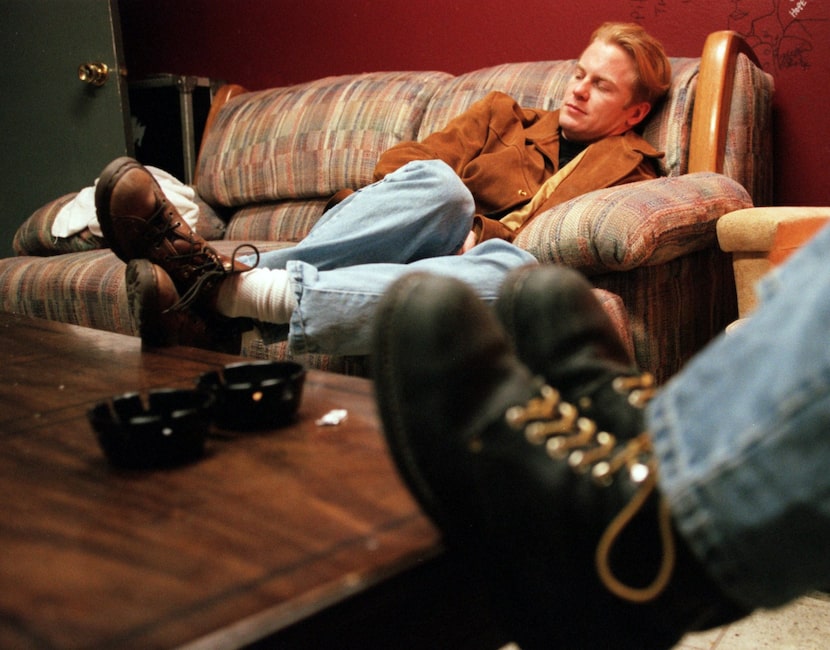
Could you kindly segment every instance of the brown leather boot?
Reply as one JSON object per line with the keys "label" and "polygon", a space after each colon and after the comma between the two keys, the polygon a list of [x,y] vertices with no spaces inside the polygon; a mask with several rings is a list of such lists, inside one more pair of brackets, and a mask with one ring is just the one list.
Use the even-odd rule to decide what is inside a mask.
{"label": "brown leather boot", "polygon": [[143,344],[152,347],[182,345],[235,354],[240,354],[242,334],[254,326],[249,319],[225,317],[202,305],[182,307],[178,292],[170,276],[159,266],[145,259],[134,259],[127,264],[125,276],[128,302],[132,318],[136,322]]}
{"label": "brown leather boot", "polygon": [[[145,258],[162,267],[171,278],[184,304],[189,305],[195,301],[209,303],[220,281],[230,274],[247,270],[251,267],[219,253],[200,236],[192,230],[169,200],[148,170],[134,159],[123,157],[113,161],[101,172],[95,192],[96,211],[103,234],[116,255],[125,262]],[[258,255],[256,247],[248,246]]]}

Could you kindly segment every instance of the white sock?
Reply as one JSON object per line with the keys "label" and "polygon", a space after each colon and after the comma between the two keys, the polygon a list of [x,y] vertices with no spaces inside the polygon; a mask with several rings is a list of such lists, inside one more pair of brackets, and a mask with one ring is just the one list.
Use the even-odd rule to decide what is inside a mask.
{"label": "white sock", "polygon": [[227,317],[244,317],[253,318],[261,321],[280,324],[289,322],[297,303],[287,271],[280,269],[256,268],[231,277],[221,283],[216,300],[216,310]]}

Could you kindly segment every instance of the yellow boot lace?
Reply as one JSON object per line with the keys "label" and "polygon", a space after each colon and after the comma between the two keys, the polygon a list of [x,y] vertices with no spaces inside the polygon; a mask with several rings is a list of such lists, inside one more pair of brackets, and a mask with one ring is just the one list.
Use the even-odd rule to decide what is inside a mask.
{"label": "yellow boot lace", "polygon": [[[562,400],[557,390],[544,385],[540,397],[532,399],[526,405],[509,408],[505,415],[507,423],[516,430],[523,430],[526,438],[532,444],[545,446],[547,453],[555,460],[566,460],[573,471],[584,474],[590,472],[591,478],[600,486],[606,487],[612,483],[615,475],[622,470],[626,470],[631,481],[639,487],[634,496],[610,523],[600,538],[595,555],[596,569],[601,580],[608,590],[619,597],[635,603],[647,602],[659,596],[669,583],[676,562],[676,549],[668,504],[661,498],[658,508],[658,525],[663,551],[660,566],[652,583],[644,587],[633,587],[622,582],[614,573],[610,564],[611,551],[618,538],[644,505],[656,487],[658,473],[650,436],[645,432],[619,446],[616,437],[605,431],[600,431],[594,421],[580,416],[577,407]],[[615,379],[614,389],[628,394],[630,403],[643,406],[655,393],[653,378],[649,375]]]}

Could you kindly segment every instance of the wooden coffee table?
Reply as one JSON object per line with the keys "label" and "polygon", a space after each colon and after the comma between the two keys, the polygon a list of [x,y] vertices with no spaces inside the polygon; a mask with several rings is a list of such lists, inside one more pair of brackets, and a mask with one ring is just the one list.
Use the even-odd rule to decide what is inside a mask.
{"label": "wooden coffee table", "polygon": [[[310,370],[296,424],[282,429],[258,433],[218,432],[209,439],[206,457],[185,467],[153,471],[119,470],[105,461],[85,416],[96,401],[127,392],[158,387],[191,387],[197,375],[241,358],[189,348],[143,350],[137,338],[14,315],[0,315],[0,648],[52,647],[105,648],[240,647],[266,637],[277,648],[280,630],[304,629],[295,625],[409,575],[413,567],[434,566],[441,554],[439,534],[424,517],[398,477],[385,448],[368,380]],[[336,407],[348,409],[347,421],[337,426],[318,426],[314,421]],[[427,590],[426,599],[452,598],[441,578]],[[378,625],[395,625],[386,612]]]}

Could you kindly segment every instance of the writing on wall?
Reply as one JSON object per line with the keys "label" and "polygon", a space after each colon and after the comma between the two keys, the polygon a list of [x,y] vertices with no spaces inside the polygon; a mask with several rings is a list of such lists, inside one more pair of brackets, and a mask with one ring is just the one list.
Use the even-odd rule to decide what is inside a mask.
{"label": "writing on wall", "polygon": [[[814,43],[818,33],[818,24],[829,20],[821,14],[824,10],[821,0],[730,0],[729,4],[723,6],[729,13],[723,17],[725,23],[721,28],[734,30],[741,34],[753,49],[766,70],[773,73],[784,70],[801,71],[808,70],[814,61]],[[673,13],[693,0],[628,0],[631,20],[645,26],[650,22],[671,19]]]}
{"label": "writing on wall", "polygon": [[784,69],[805,70],[811,68],[814,38],[812,27],[827,20],[815,14],[821,3],[816,0],[768,0],[764,1],[732,0],[732,12],[729,17],[728,29],[733,29],[743,35],[756,53],[764,66],[771,71],[779,71]]}

